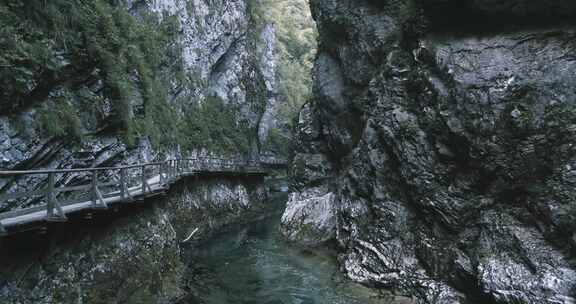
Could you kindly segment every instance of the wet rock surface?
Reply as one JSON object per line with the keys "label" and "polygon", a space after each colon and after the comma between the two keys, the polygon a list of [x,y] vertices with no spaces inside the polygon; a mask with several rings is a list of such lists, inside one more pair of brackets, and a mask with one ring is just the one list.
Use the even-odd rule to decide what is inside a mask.
{"label": "wet rock surface", "polygon": [[[450,1],[340,1],[315,0],[310,3],[320,31],[320,53],[316,62],[314,97],[302,110],[298,126],[297,152],[291,172],[293,194],[286,213],[302,215],[297,221],[285,214],[286,223],[321,223],[323,218],[307,212],[294,213],[293,209],[307,210],[308,193],[317,189],[334,194],[329,212],[334,212],[337,224],[335,237],[340,249],[340,264],[349,277],[373,287],[392,289],[398,293],[417,297],[420,303],[574,303],[576,286],[575,258],[576,206],[574,184],[574,144],[576,61],[575,27],[561,18],[575,15],[572,1],[464,1],[461,6],[453,6],[440,21],[437,9],[455,3]],[[508,26],[485,28],[464,23],[458,12],[465,16],[492,16]],[[527,25],[522,16],[554,17],[554,23],[543,19]]]}
{"label": "wet rock surface", "polygon": [[196,180],[191,178],[177,183],[164,198],[154,198],[137,204],[141,206],[127,206],[114,213],[93,214],[90,219],[73,217],[67,224],[49,226],[46,236],[33,232],[2,240],[0,244],[0,302],[9,304],[66,303],[170,303],[186,295],[189,286],[184,278],[188,265],[183,261],[185,244],[206,238],[226,225],[253,220],[264,215],[275,206],[265,202],[266,195],[263,183],[259,180],[208,178]]}
{"label": "wet rock surface", "polygon": [[[268,206],[262,204],[266,193],[262,182],[253,178],[203,178],[180,181],[166,198],[149,200],[140,206],[127,206],[118,212],[94,213],[91,219],[73,217],[66,223],[49,225],[46,236],[31,232],[0,240],[0,303],[167,303],[184,295],[186,288],[182,275],[187,269],[181,259],[182,240],[189,242],[204,238],[225,225],[259,216]],[[127,98],[128,116],[148,117],[148,111],[174,118],[170,113],[181,115],[193,107],[216,98],[230,111],[230,121],[248,123],[251,130],[262,129],[263,139],[274,125],[276,100],[268,100],[276,88],[276,69],[274,24],[257,24],[247,1],[197,1],[164,0],[160,1],[119,1],[109,4],[127,10],[138,22],[156,18],[173,22],[175,29],[171,34],[160,70],[150,71],[167,83],[165,101],[160,109],[147,111],[143,108],[151,101],[135,88]],[[146,136],[138,136],[133,143],[126,139],[128,130],[115,130],[114,101],[102,94],[107,88],[97,69],[90,77],[78,77],[47,87],[44,99],[27,99],[28,106],[9,113],[7,107],[0,107],[0,170],[67,169],[120,166],[185,157],[209,156],[219,153],[198,147],[184,148],[175,144],[159,145]],[[48,135],[36,120],[47,104],[58,105],[64,92],[78,92],[66,101],[80,121],[74,133],[82,136],[79,140]],[[0,178],[0,194],[30,190],[45,186],[46,175],[20,177],[12,176]],[[73,175],[56,174],[56,187],[87,185],[92,179],[90,173]],[[42,196],[32,199],[0,201],[0,212],[44,204]],[[251,138],[252,148],[243,157],[256,157],[258,153],[258,134],[242,134]],[[161,137],[185,136],[175,130],[162,129]],[[98,176],[101,183],[119,178],[112,172]],[[146,118],[147,128],[158,122]],[[140,176],[135,171],[127,173],[133,177]],[[11,104],[12,100],[3,100],[2,105]],[[70,1],[70,6],[83,4]],[[213,135],[215,141],[224,140]]]}
{"label": "wet rock surface", "polygon": [[333,208],[334,202],[333,203],[334,193],[324,193],[319,189],[311,189],[304,193],[292,193],[288,201],[288,205],[282,217],[282,224],[281,228],[284,235],[291,241],[310,246],[318,246],[328,241],[333,239],[335,235],[336,221]]}

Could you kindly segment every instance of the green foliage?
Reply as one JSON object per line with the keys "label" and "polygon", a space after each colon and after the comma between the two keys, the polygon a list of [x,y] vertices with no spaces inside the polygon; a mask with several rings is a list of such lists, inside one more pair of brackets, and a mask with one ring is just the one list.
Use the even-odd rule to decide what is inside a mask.
{"label": "green foliage", "polygon": [[54,98],[51,104],[45,104],[39,113],[39,120],[40,128],[44,135],[69,139],[77,142],[81,140],[82,136],[82,128],[80,120],[76,111],[70,101],[70,96],[65,94],[57,98]]}
{"label": "green foliage", "polygon": [[[101,80],[103,87],[99,94],[110,102],[112,115],[106,119],[107,130],[125,135],[127,142],[133,142],[135,137],[149,135],[159,144],[166,142],[166,137],[160,135],[167,129],[175,129],[177,125],[172,112],[165,113],[167,85],[162,80],[161,74],[171,55],[179,50],[173,44],[179,26],[175,17],[165,16],[161,19],[145,11],[136,16],[130,14],[122,1],[106,0],[33,0],[27,1],[7,0],[0,3],[0,49],[0,85],[3,89],[0,94],[0,107],[4,113],[18,111],[34,102],[48,101],[52,92],[59,90],[74,90],[85,81]],[[72,124],[71,120],[62,121],[52,119],[69,115],[70,102],[54,101],[56,108],[41,111],[43,126],[48,126],[47,133],[57,136],[70,135],[71,131],[67,124]],[[144,98],[144,110],[136,116],[131,104],[137,92]],[[174,77],[183,82],[182,71]]]}
{"label": "green foliage", "polygon": [[289,150],[291,142],[291,138],[286,135],[278,129],[271,129],[268,135],[267,142],[268,147],[271,151],[275,151],[282,155],[288,155],[290,151]]}
{"label": "green foliage", "polygon": [[311,97],[312,79],[311,73],[317,48],[317,30],[310,13],[308,0],[250,0],[260,5],[252,5],[261,9],[252,14],[267,23],[275,23],[277,31],[277,45],[279,52],[279,67],[278,76],[280,88],[281,100],[280,118],[290,124],[303,105]]}
{"label": "green foliage", "polygon": [[180,134],[183,139],[183,148],[189,150],[203,148],[222,154],[245,154],[249,152],[252,145],[251,140],[256,131],[251,129],[247,121],[235,121],[234,108],[224,104],[220,98],[215,96],[210,96],[200,104],[191,109],[189,113],[189,117],[183,121]]}
{"label": "green foliage", "polygon": [[[176,16],[165,15],[161,18],[145,10],[129,11],[124,0],[5,0],[0,3],[0,111],[4,114],[16,113],[33,106],[39,108],[37,114],[38,127],[45,135],[77,140],[94,132],[106,132],[123,136],[128,144],[134,144],[137,137],[148,137],[156,148],[180,144],[188,148],[202,147],[227,152],[249,151],[257,132],[245,121],[237,121],[235,110],[223,105],[221,100],[211,97],[191,109],[175,109],[168,97],[169,89],[183,85],[204,87],[203,79],[195,73],[186,74],[182,67],[181,48],[175,36],[181,31]],[[315,49],[315,32],[305,0],[294,1],[250,0],[249,6],[253,24],[277,23],[280,54],[283,104],[282,115],[292,118],[310,93],[310,71]],[[262,107],[252,111],[262,113],[267,91],[254,83],[252,78],[245,82],[249,95],[262,100],[251,104]],[[250,31],[255,34],[251,48],[255,48],[259,38],[256,31]]]}
{"label": "green foliage", "polygon": [[310,12],[308,0],[249,0],[249,12],[257,24],[274,24],[276,29],[278,57],[279,61],[278,65],[279,105],[277,112],[277,119],[284,123],[284,132],[275,129],[269,134],[268,139],[264,144],[267,149],[287,154],[289,149],[290,138],[285,137],[293,127],[293,123],[304,103],[310,99],[312,92],[312,69],[317,47],[317,38],[318,34]]}

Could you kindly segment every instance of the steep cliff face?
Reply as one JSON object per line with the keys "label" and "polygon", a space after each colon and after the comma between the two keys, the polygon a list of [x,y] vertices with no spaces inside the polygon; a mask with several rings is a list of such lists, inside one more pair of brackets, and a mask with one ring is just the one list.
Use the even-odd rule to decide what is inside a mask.
{"label": "steep cliff face", "polygon": [[[205,153],[256,156],[264,139],[278,118],[273,112],[276,80],[276,39],[273,26],[256,19],[257,1],[186,1],[182,0],[148,1],[39,1],[25,2],[11,0],[0,5],[3,38],[0,43],[7,51],[0,56],[0,82],[3,88],[0,103],[0,169],[73,168],[117,165]],[[0,179],[0,192],[22,190],[30,181],[22,179]],[[0,210],[27,206],[35,202],[19,202],[15,205],[1,202]],[[57,184],[69,184],[68,180],[58,180]]]}
{"label": "steep cliff face", "polygon": [[0,246],[0,303],[172,303],[185,295],[192,282],[185,281],[187,265],[183,262],[184,242],[192,242],[205,237],[222,226],[244,219],[254,218],[273,206],[265,203],[266,194],[262,182],[257,179],[227,179],[206,177],[199,180],[183,180],[171,189],[167,197],[147,201],[139,206],[128,206],[117,213],[94,214],[92,219],[75,218],[61,227],[51,226],[47,235],[40,235],[36,233],[3,239]]}
{"label": "steep cliff face", "polygon": [[297,152],[292,169],[292,193],[284,219],[283,230],[290,239],[316,246],[331,240],[337,240],[342,268],[352,279],[374,286],[413,296],[416,303],[573,303],[576,297],[575,232],[576,206],[574,185],[576,109],[575,105],[576,31],[572,21],[576,13],[573,1],[385,1],[313,0],[310,4],[320,32],[320,49],[315,63],[314,98],[301,110],[297,132]]}

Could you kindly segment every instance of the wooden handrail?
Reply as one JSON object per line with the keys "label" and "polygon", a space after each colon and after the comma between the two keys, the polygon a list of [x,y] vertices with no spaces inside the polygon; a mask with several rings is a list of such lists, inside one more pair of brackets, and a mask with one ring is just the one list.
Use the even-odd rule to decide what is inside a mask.
{"label": "wooden handrail", "polygon": [[[141,199],[149,195],[154,195],[165,190],[169,185],[183,176],[197,174],[202,172],[224,174],[231,172],[250,174],[265,174],[262,168],[263,161],[204,157],[198,158],[171,159],[164,161],[112,167],[79,168],[71,169],[24,170],[0,171],[0,178],[13,177],[27,175],[47,175],[47,185],[43,188],[22,192],[17,192],[0,195],[0,201],[4,201],[36,197],[45,198],[42,205],[0,213],[0,236],[6,233],[6,229],[2,224],[2,220],[20,220],[24,217],[37,216],[41,212],[39,220],[54,221],[67,221],[66,214],[67,210],[82,210],[87,208],[98,209],[107,209],[109,201],[131,202],[135,196]],[[57,174],[66,174],[69,173],[88,173],[91,178],[90,185],[67,186],[57,187],[55,178]],[[88,190],[88,202],[74,198],[60,202],[57,196],[61,193],[79,192],[83,193]],[[97,179],[106,171],[116,171],[120,178],[112,182],[101,182]],[[132,178],[128,173],[128,169],[139,169],[135,176],[136,186],[130,186]],[[104,194],[103,190],[111,187],[118,189]]]}
{"label": "wooden handrail", "polygon": [[252,160],[244,161],[237,161],[228,159],[218,158],[196,158],[194,159],[183,159],[169,160],[161,162],[151,162],[132,165],[121,166],[113,167],[96,167],[86,168],[64,169],[33,170],[1,171],[0,169],[0,179],[4,176],[15,175],[35,175],[50,174],[73,173],[87,172],[100,171],[111,171],[115,170],[128,169],[139,168],[145,166],[158,166],[162,164],[165,164],[170,161],[203,161],[201,162],[211,161],[211,162],[223,160],[235,165],[258,164],[267,162],[260,162]]}
{"label": "wooden handrail", "polygon": [[101,167],[87,168],[65,169],[38,170],[32,170],[10,171],[0,171],[0,177],[11,175],[36,175],[49,174],[72,173],[88,172],[99,171],[111,171],[115,170],[126,169],[139,168],[145,165],[158,165],[164,162],[157,162],[155,163],[149,163],[132,165],[113,167]]}

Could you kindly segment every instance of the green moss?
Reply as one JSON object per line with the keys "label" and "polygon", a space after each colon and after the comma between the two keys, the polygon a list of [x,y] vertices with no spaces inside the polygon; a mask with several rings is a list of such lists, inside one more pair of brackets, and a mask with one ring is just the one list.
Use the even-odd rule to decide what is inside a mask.
{"label": "green moss", "polygon": [[45,136],[54,137],[66,138],[66,139],[78,142],[82,139],[82,126],[77,112],[71,103],[70,95],[66,94],[54,99],[51,104],[46,104],[38,113],[40,129]]}
{"label": "green moss", "polygon": [[[155,148],[170,149],[177,145],[187,148],[205,148],[222,152],[249,152],[258,133],[248,121],[237,120],[236,109],[223,105],[221,100],[211,97],[190,109],[174,109],[174,101],[169,100],[170,90],[176,87],[203,88],[207,85],[199,72],[187,72],[183,70],[182,48],[176,36],[180,31],[177,16],[164,15],[160,18],[135,4],[130,12],[125,1],[113,0],[29,0],[7,0],[0,3],[0,83],[0,107],[4,113],[17,113],[32,107],[38,108],[38,130],[49,136],[55,136],[65,140],[69,139],[80,140],[83,133],[105,133],[122,137],[128,145],[134,145],[138,138],[148,137]],[[260,37],[258,30],[250,30],[250,65],[242,82],[254,107],[250,111],[261,114],[264,110],[267,99],[267,92],[262,75],[252,76],[259,71],[257,48]],[[272,0],[250,0],[249,7],[252,18],[251,25],[260,26],[271,20],[267,12],[268,7],[280,7]],[[289,41],[300,39],[300,35],[290,36],[281,43],[290,44],[282,54],[295,53],[282,58],[302,57],[307,46]],[[285,96],[302,90],[309,92],[309,86],[300,86],[301,79],[295,82],[286,81]],[[284,113],[289,117],[300,108],[291,106]],[[295,95],[287,98],[299,103],[306,98]],[[295,78],[303,69],[294,69],[289,73]],[[55,93],[67,92],[65,97],[54,97]],[[274,9],[274,14],[281,16],[280,11]],[[191,2],[187,9],[195,10]],[[289,2],[282,1],[281,7]]]}
{"label": "green moss", "polygon": [[266,0],[249,0],[248,9],[254,24],[261,26],[268,24],[276,25],[277,46],[280,62],[278,75],[281,80],[281,93],[284,100],[283,104],[287,104],[287,113],[294,115],[308,99],[311,93],[311,71],[317,48],[317,30],[310,13],[308,1],[294,1],[282,0],[278,1]]}
{"label": "green moss", "polygon": [[[165,114],[158,110],[167,103],[167,85],[162,79],[167,78],[162,74],[168,62],[180,60],[178,44],[174,42],[179,26],[176,17],[165,16],[161,19],[146,11],[139,12],[137,16],[130,15],[123,1],[101,0],[88,1],[76,0],[26,1],[8,0],[0,3],[0,47],[3,51],[0,55],[0,85],[3,89],[0,95],[0,105],[9,112],[17,112],[37,102],[55,102],[56,109],[43,108],[41,116],[42,127],[47,127],[46,134],[67,138],[73,131],[70,126],[78,122],[69,108],[72,103],[51,100],[54,91],[63,90],[74,91],[97,80],[101,81],[103,88],[98,91],[104,99],[110,101],[112,115],[99,122],[106,130],[123,136],[129,143],[139,136],[151,136],[160,145],[160,134],[166,123],[175,128],[174,118],[170,113]],[[144,97],[144,111],[135,114],[132,104],[137,94]],[[182,69],[174,71],[174,80],[185,81]],[[145,128],[139,126],[153,126]]]}
{"label": "green moss", "polygon": [[268,150],[277,152],[281,155],[288,155],[291,144],[291,138],[288,137],[279,130],[277,129],[272,129],[269,133],[266,142]]}
{"label": "green moss", "polygon": [[[255,43],[261,43],[260,31],[265,24],[274,24],[276,31],[276,49],[279,63],[277,73],[279,96],[278,94],[279,104],[276,114],[286,134],[294,127],[293,123],[304,103],[308,101],[312,94],[312,66],[316,54],[318,33],[310,12],[308,1],[302,0],[249,0],[248,5],[248,11],[255,30],[252,39]],[[266,141],[262,143],[261,148],[288,154],[289,146],[285,137],[279,131],[269,135]],[[266,93],[262,99],[267,100]],[[265,87],[263,92],[267,93]]]}
{"label": "green moss", "polygon": [[226,154],[234,154],[236,153],[245,154],[249,152],[252,145],[252,139],[256,131],[250,128],[248,121],[236,121],[234,113],[236,112],[234,108],[229,105],[225,105],[219,97],[215,96],[209,96],[201,103],[195,106],[190,110],[187,118],[181,123],[180,130],[183,147],[188,150],[204,148],[216,152]]}

